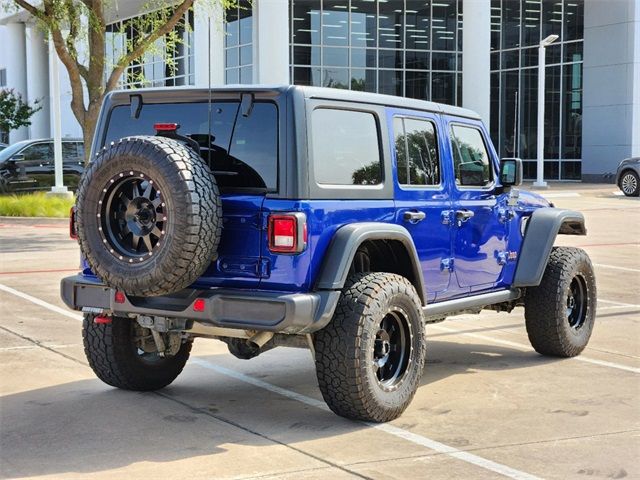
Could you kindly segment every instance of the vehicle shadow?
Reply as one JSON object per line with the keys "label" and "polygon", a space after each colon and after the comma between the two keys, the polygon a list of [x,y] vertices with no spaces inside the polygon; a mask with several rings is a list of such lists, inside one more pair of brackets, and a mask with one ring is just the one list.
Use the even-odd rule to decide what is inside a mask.
{"label": "vehicle shadow", "polygon": [[[240,475],[260,466],[260,452],[229,448],[229,444],[266,448],[275,444],[296,445],[296,454],[315,449],[307,442],[366,431],[371,428],[363,423],[346,420],[330,412],[256,386],[192,363],[175,383],[159,392],[131,392],[114,389],[93,378],[7,395],[0,399],[0,462],[3,466],[0,478],[10,478],[71,473],[89,474],[117,469],[141,462],[164,463],[199,457],[210,457],[200,460],[211,472],[224,461],[225,471],[237,469],[230,475]],[[553,361],[531,352],[525,352],[507,347],[436,340],[428,342],[428,361],[420,388],[437,388],[437,382],[443,378],[485,370],[517,369]],[[200,356],[200,361],[234,370],[285,389],[320,399],[312,359],[306,350],[283,350],[270,352],[250,362],[244,362],[225,355]],[[410,408],[425,408],[414,403]],[[351,448],[358,449],[358,441]]]}

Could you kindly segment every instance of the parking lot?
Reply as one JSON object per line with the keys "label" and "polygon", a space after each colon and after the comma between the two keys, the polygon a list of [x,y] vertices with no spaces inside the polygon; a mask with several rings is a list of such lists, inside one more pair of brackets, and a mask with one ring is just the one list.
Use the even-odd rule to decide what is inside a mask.
{"label": "parking lot", "polygon": [[588,237],[562,236],[557,244],[579,246],[588,252],[595,266],[598,285],[598,314],[591,342],[580,358],[563,360],[541,357],[528,344],[522,308],[510,314],[484,313],[479,316],[461,316],[427,328],[428,359],[420,389],[404,416],[386,425],[356,423],[336,416],[325,407],[317,386],[312,358],[308,350],[276,349],[247,362],[231,356],[222,342],[196,339],[190,362],[181,376],[168,388],[151,394],[115,390],[97,380],[87,364],[82,348],[80,315],[65,308],[58,295],[59,279],[74,272],[79,262],[79,246],[68,238],[66,220],[0,218],[0,475],[5,478],[45,477],[50,478],[310,478],[521,478],[640,478],[640,200],[614,194],[615,186],[556,185],[544,193],[558,206],[581,210],[587,218]]}

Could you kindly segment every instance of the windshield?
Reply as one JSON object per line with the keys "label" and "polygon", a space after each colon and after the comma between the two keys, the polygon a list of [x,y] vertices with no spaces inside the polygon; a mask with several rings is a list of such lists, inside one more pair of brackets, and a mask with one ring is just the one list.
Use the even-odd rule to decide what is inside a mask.
{"label": "windshield", "polygon": [[[178,133],[196,140],[200,146],[202,156],[212,170],[221,189],[233,189],[242,188],[259,189],[272,192],[277,191],[278,137],[278,114],[276,105],[271,102],[255,102],[249,115],[243,117],[239,101],[213,102],[211,106],[211,122],[208,118],[209,108],[208,103],[156,104],[145,104],[137,119],[131,118],[129,105],[116,106],[112,109],[103,145],[107,145],[125,136],[138,135],[155,135],[154,124],[163,122],[180,124]],[[207,131],[211,124],[211,132]]]}

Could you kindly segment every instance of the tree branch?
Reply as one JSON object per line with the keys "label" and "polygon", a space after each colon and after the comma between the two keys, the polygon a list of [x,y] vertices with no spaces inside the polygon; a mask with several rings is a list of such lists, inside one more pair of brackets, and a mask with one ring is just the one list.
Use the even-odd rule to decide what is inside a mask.
{"label": "tree branch", "polygon": [[170,32],[193,4],[195,0],[184,0],[176,9],[173,14],[164,25],[148,35],[135,45],[131,52],[121,57],[112,71],[107,82],[105,91],[109,91],[115,88],[120,77],[128,65],[134,60],[142,56],[148,47],[160,37]]}

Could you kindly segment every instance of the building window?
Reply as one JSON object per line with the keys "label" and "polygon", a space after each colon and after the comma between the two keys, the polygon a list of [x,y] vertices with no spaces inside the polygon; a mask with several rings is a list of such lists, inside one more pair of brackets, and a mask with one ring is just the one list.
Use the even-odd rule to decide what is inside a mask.
{"label": "building window", "polygon": [[226,12],[225,35],[224,50],[225,48],[225,84],[248,84],[252,83],[253,71],[253,44],[252,40],[253,24],[251,1],[240,1],[237,7],[230,9]]}
{"label": "building window", "polygon": [[7,80],[6,69],[0,69],[0,87],[5,87],[7,84]]}
{"label": "building window", "polygon": [[490,129],[492,138],[501,156],[523,158],[525,178],[535,178],[537,173],[537,105],[538,45],[541,40],[551,34],[559,34],[559,39],[546,49],[544,172],[545,179],[579,180],[581,176],[582,110],[582,84],[584,0],[491,0],[491,100]]}
{"label": "building window", "polygon": [[290,61],[292,84],[309,85],[367,91],[428,100],[457,105],[462,103],[462,0],[291,0]]}
{"label": "building window", "polygon": [[[132,88],[194,85],[193,26],[194,22],[193,11],[189,10],[185,15],[184,20],[178,23],[172,34],[177,36],[179,42],[167,42],[167,36],[160,37],[147,52],[140,58],[134,61],[126,68],[119,85],[120,88]],[[106,49],[107,69],[112,68],[121,56],[125,53],[127,44],[145,34],[142,30],[145,23],[143,15],[113,23],[106,26]]]}

